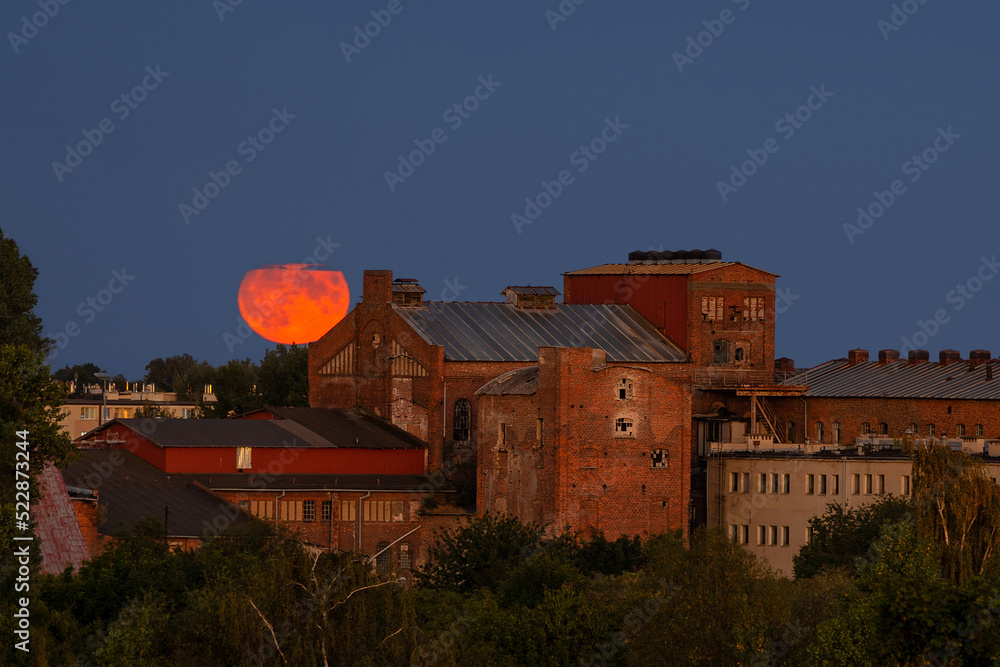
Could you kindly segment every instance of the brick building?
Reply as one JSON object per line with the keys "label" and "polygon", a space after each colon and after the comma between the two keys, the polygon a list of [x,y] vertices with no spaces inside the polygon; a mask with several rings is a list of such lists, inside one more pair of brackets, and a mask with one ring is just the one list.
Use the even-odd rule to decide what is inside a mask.
{"label": "brick building", "polygon": [[587,536],[598,528],[610,535],[641,535],[688,527],[691,403],[688,364],[669,364],[670,368],[650,368],[633,364],[609,365],[603,350],[540,347],[538,364],[504,373],[478,390],[480,421],[477,510],[511,514],[559,530],[568,525]]}

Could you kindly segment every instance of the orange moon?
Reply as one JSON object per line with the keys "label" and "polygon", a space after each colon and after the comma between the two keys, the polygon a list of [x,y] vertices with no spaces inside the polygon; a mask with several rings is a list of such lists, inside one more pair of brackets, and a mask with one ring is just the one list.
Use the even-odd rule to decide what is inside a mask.
{"label": "orange moon", "polygon": [[246,323],[257,333],[269,341],[285,344],[302,344],[316,341],[324,335],[345,316],[349,309],[350,299],[348,284],[341,272],[311,268],[310,264],[284,264],[268,266],[248,271],[241,282],[238,293],[239,310]]}

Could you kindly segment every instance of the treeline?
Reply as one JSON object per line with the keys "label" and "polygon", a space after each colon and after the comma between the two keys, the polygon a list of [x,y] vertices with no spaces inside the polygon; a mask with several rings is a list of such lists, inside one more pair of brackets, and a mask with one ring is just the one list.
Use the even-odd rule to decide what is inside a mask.
{"label": "treeline", "polygon": [[42,578],[32,623],[34,664],[105,665],[425,665],[994,665],[1000,663],[1000,560],[997,556],[1000,492],[975,460],[944,448],[913,451],[916,488],[912,499],[883,498],[874,505],[846,511],[836,506],[813,520],[815,538],[796,558],[796,579],[784,578],[716,530],[701,530],[685,540],[677,533],[610,541],[599,535],[583,541],[570,533],[548,539],[541,527],[491,515],[469,520],[462,529],[440,534],[430,551],[431,565],[419,573],[380,573],[365,556],[312,552],[292,537],[260,524],[208,541],[197,553],[171,552],[162,542],[162,526],[151,520],[123,534],[119,541],[75,575]]}
{"label": "treeline", "polygon": [[[287,346],[279,344],[273,349],[266,350],[264,358],[258,363],[250,359],[234,360],[217,367],[186,354],[154,359],[146,365],[143,382],[155,384],[157,391],[176,392],[178,400],[197,402],[200,417],[220,418],[266,406],[281,407],[308,407],[308,349],[304,346]],[[56,370],[52,375],[53,379],[68,383],[73,382],[78,393],[87,385],[105,385],[95,375],[102,370],[92,362]],[[109,380],[109,387],[122,391],[132,384],[124,375],[118,374]],[[139,416],[170,416],[153,406],[148,406]],[[203,401],[204,387],[212,385],[215,401]]]}

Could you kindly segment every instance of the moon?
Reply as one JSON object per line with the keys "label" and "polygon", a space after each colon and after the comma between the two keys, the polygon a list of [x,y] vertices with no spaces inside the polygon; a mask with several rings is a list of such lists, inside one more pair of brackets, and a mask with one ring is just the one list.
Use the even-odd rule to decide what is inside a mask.
{"label": "moon", "polygon": [[248,271],[241,282],[238,293],[239,310],[246,323],[257,333],[269,341],[285,344],[302,344],[316,341],[343,319],[349,310],[350,298],[348,284],[341,272],[314,268],[308,264],[283,264],[267,266]]}

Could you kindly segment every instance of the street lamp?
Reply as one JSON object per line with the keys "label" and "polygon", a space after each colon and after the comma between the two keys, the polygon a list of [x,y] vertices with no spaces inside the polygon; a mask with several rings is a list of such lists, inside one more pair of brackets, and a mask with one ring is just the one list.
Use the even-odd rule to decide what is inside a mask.
{"label": "street lamp", "polygon": [[107,392],[108,382],[110,375],[104,372],[98,372],[93,375],[99,379],[104,381],[104,387],[102,391],[102,400],[103,404],[101,417],[99,421],[99,426],[103,424],[107,410],[106,396]]}

